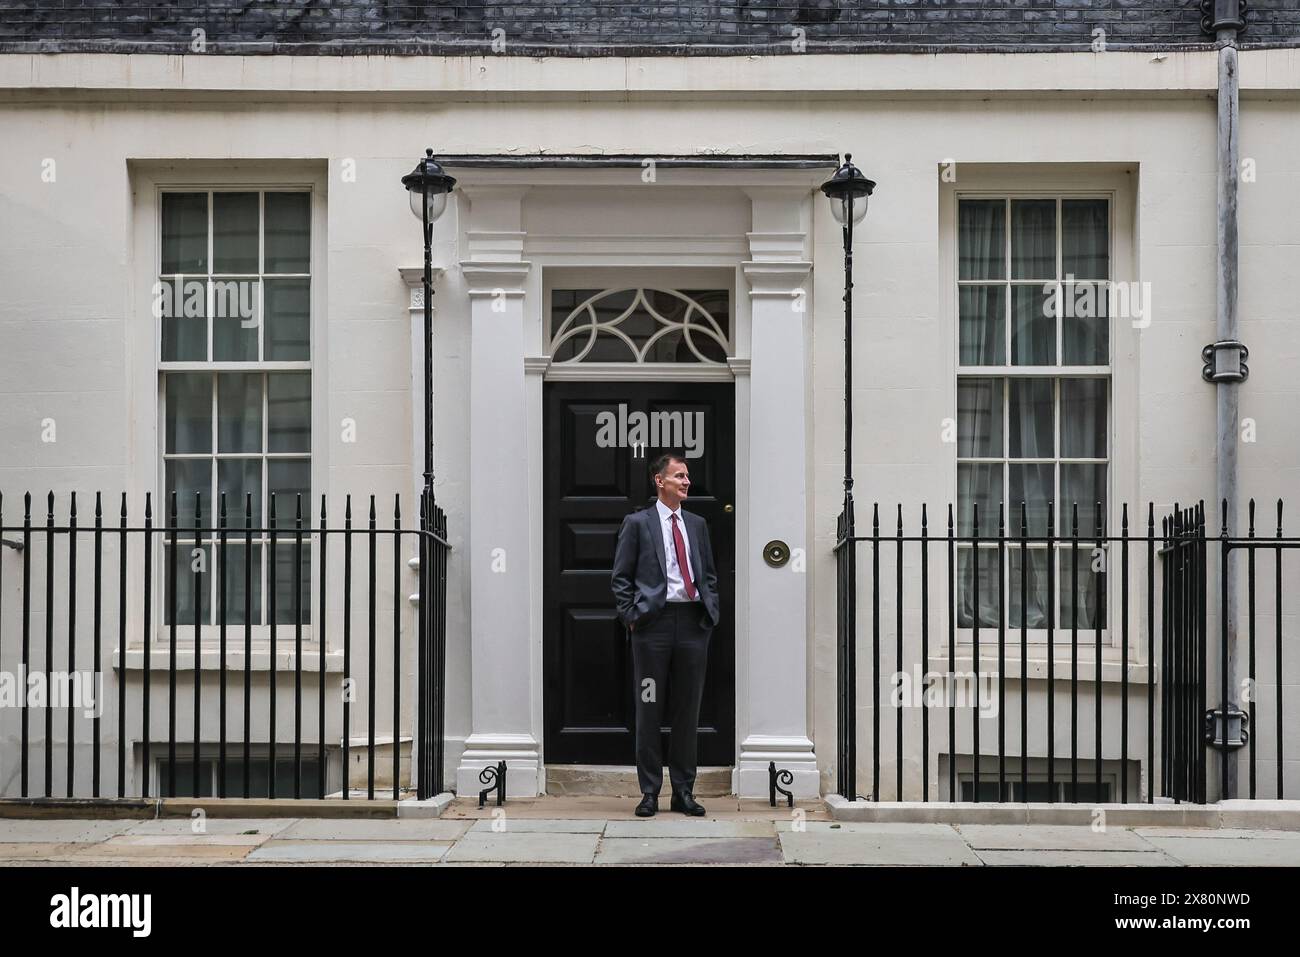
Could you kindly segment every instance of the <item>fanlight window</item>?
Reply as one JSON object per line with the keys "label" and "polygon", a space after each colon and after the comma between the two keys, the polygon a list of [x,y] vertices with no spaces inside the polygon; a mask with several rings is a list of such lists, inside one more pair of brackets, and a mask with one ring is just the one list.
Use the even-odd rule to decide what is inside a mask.
{"label": "fanlight window", "polygon": [[673,290],[633,288],[600,290],[555,290],[552,295],[551,351],[552,363],[626,362],[631,363],[692,363],[725,365],[729,340],[729,290]]}

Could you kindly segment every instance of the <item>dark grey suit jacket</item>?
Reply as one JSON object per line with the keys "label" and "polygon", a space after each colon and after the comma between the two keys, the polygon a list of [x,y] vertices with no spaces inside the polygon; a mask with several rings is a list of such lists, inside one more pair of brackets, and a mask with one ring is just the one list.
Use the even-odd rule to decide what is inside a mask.
{"label": "dark grey suit jacket", "polygon": [[[627,625],[638,624],[659,615],[665,607],[667,590],[665,550],[657,506],[652,506],[626,515],[618,534],[611,585],[620,619]],[[695,574],[695,584],[705,613],[701,621],[702,627],[715,628],[721,618],[717,586],[717,577],[707,524],[703,518],[682,508],[681,512],[689,542],[690,562]]]}

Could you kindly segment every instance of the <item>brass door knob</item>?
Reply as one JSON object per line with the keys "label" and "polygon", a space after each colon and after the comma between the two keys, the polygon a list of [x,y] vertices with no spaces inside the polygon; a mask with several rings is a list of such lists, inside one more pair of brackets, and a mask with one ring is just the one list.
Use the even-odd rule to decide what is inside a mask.
{"label": "brass door knob", "polygon": [[729,514],[734,511],[733,504],[726,504],[723,509],[725,513]]}

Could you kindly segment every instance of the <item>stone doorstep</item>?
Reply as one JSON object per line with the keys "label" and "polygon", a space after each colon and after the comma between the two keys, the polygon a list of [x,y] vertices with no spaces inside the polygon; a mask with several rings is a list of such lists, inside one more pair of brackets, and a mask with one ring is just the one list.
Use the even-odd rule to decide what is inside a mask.
{"label": "stone doorstep", "polygon": [[[631,766],[578,765],[545,765],[547,797],[596,796],[640,798],[640,789],[636,768]],[[732,794],[732,767],[702,767],[698,769],[694,792],[696,797],[726,797]],[[663,784],[661,790],[661,803],[672,795],[668,768],[663,770]]]}
{"label": "stone doorstep", "polygon": [[1099,811],[1104,812],[1106,825],[1125,827],[1192,827],[1300,831],[1300,801],[1266,802],[1231,801],[1223,805],[1157,804],[1078,804],[935,802],[849,802],[837,793],[825,796],[825,804],[834,820],[885,823],[925,822],[952,824],[1093,825]]}

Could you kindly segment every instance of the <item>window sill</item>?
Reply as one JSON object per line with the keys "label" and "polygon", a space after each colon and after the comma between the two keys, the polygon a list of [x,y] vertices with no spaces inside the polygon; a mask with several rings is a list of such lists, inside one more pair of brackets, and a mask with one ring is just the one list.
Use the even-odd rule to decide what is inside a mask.
{"label": "window sill", "polygon": [[[1101,665],[1101,680],[1103,684],[1122,685],[1124,666],[1116,649],[1113,656],[1104,650]],[[1048,681],[1048,661],[1044,648],[1040,651],[1031,647],[1029,657],[1024,663],[1029,681]],[[1081,644],[1078,660],[1078,684],[1093,684],[1096,675],[1095,662],[1091,647],[1084,649]],[[1145,687],[1152,669],[1146,661],[1138,662],[1131,653],[1127,668],[1129,687]],[[1070,681],[1072,663],[1069,648],[1062,649],[1058,646],[1054,661],[1054,681]],[[1007,680],[1019,680],[1024,673],[1018,647],[1014,648],[1008,643],[1004,660]],[[959,644],[953,660],[953,667],[956,672],[968,673],[976,671],[972,649]],[[995,646],[991,651],[981,647],[978,671],[997,676],[998,658]],[[946,649],[930,653],[929,666],[931,672],[947,673],[949,662]],[[1159,682],[1159,669],[1155,668],[1154,681]]]}
{"label": "window sill", "polygon": [[[200,650],[200,669],[206,672],[219,673],[221,659],[219,646],[204,643]],[[268,672],[272,670],[272,654],[269,648],[253,647],[247,669],[252,672]],[[148,671],[153,672],[168,672],[172,669],[169,650],[166,646],[150,648]],[[143,645],[127,645],[125,657],[125,671],[145,671]],[[246,670],[243,648],[228,647],[225,660],[227,674],[240,674]],[[304,641],[301,666],[304,673],[320,671],[320,653],[318,648]],[[274,655],[274,667],[277,672],[295,671],[295,653],[290,648],[276,651]],[[176,672],[193,672],[195,657],[193,646],[187,648],[177,647]],[[342,674],[344,659],[343,652],[326,650],[325,672]],[[121,669],[121,647],[111,652],[111,665],[116,671]]]}

